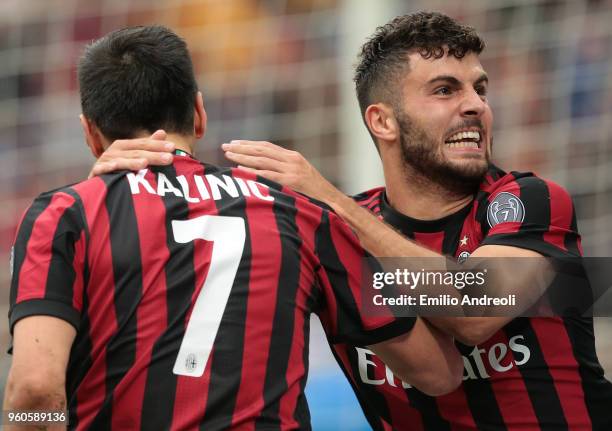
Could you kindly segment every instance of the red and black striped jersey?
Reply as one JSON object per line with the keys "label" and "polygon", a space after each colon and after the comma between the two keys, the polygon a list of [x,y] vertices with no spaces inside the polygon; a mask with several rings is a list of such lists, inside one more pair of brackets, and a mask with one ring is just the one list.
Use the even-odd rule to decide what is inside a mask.
{"label": "red and black striped jersey", "polygon": [[107,175],[40,195],[26,212],[16,236],[9,317],[11,330],[19,319],[34,315],[49,315],[64,319],[78,328],[67,371],[67,391],[70,429],[249,429],[310,429],[310,416],[304,393],[308,360],[309,315],[316,311],[334,343],[373,344],[409,331],[415,320],[359,315],[361,274],[364,253],[352,231],[333,213],[286,189],[241,170],[218,168],[186,156],[176,157],[173,166]]}
{"label": "red and black striped jersey", "polygon": [[[377,430],[430,430],[434,431],[471,429],[496,430],[612,430],[612,384],[606,380],[596,355],[592,318],[516,318],[485,342],[475,347],[456,343],[464,362],[463,384],[451,394],[433,398],[398,380],[373,353],[364,347],[354,347],[343,344],[332,346],[335,356],[352,385],[372,427]],[[548,257],[581,256],[581,247],[572,200],[566,191],[556,184],[529,173],[506,173],[492,166],[470,205],[440,220],[426,221],[413,219],[394,210],[387,202],[384,188],[378,188],[354,197],[361,205],[368,208],[408,237],[439,252],[463,260],[479,246],[487,244],[507,245],[534,250]]]}

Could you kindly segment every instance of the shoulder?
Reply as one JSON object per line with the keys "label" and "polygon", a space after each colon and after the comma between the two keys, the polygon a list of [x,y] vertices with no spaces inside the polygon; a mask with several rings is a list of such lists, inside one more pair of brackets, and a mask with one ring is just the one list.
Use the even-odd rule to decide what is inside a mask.
{"label": "shoulder", "polygon": [[[26,209],[21,219],[20,226],[31,226],[35,223],[42,225],[49,225],[57,224],[61,219],[73,225],[82,225],[84,222],[84,207],[88,201],[99,200],[104,196],[107,188],[107,181],[99,177],[73,184],[67,185],[44,192],[37,196]],[[113,175],[118,178],[119,176]]]}
{"label": "shoulder", "polygon": [[551,180],[543,178],[531,172],[522,172],[512,171],[502,176],[496,181],[484,187],[483,191],[487,192],[489,203],[497,198],[503,193],[509,196],[510,194],[522,200],[530,201],[531,204],[547,204],[552,200],[566,200],[571,201],[570,194],[565,188]]}

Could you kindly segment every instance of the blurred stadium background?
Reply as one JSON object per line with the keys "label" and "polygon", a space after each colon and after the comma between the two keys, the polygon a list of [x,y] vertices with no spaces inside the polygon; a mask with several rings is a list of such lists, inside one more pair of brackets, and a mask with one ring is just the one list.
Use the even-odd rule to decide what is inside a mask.
{"label": "blurred stadium background", "polygon": [[[0,253],[0,299],[0,311],[6,317],[9,288],[8,254],[19,218],[33,197],[46,190],[83,179],[93,161],[80,132],[75,64],[84,44],[114,29],[126,26],[159,23],[173,28],[189,42],[209,117],[209,132],[199,148],[199,159],[224,164],[218,145],[235,138],[266,139],[300,151],[349,194],[383,183],[375,149],[361,122],[350,76],[359,46],[374,29],[396,15],[422,9],[439,10],[474,26],[488,42],[482,59],[491,79],[490,99],[495,115],[495,159],[500,166],[516,170],[532,170],[567,187],[575,199],[586,255],[612,257],[612,1],[515,0],[413,1],[311,0],[1,0],[0,7]],[[352,395],[331,357],[319,328],[314,330],[308,391],[315,429],[368,429]],[[610,377],[612,370],[612,318],[595,321],[599,355]],[[4,383],[10,359],[4,352],[8,342],[7,319],[1,319],[0,389]]]}

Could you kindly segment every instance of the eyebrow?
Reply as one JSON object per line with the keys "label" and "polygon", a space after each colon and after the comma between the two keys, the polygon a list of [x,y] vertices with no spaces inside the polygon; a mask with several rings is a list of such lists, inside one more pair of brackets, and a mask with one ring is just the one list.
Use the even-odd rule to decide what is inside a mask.
{"label": "eyebrow", "polygon": [[[451,75],[440,75],[433,78],[426,83],[429,85],[440,81],[449,83],[453,85],[458,86],[462,83],[455,77]],[[485,72],[479,76],[473,84],[476,85],[484,82],[488,83],[488,76]]]}

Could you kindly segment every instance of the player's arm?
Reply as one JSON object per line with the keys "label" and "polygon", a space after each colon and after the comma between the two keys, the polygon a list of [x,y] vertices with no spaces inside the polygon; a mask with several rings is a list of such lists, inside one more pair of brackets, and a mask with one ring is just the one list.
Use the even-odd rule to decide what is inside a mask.
{"label": "player's arm", "polygon": [[4,410],[34,410],[55,411],[66,410],[65,376],[70,353],[80,319],[83,289],[79,284],[84,278],[75,275],[83,273],[86,247],[85,224],[78,195],[71,188],[42,194],[32,204],[24,214],[15,239],[11,269],[12,276],[10,293],[9,326],[12,337],[12,361],[4,397]]}
{"label": "player's arm", "polygon": [[409,383],[423,392],[431,396],[443,395],[452,391],[461,384],[463,375],[463,360],[454,345],[453,339],[423,319],[418,318],[410,332],[382,342],[368,346],[393,372],[405,382]]}
{"label": "player's arm", "polygon": [[336,343],[340,342],[358,346],[366,345],[384,361],[397,377],[430,395],[441,395],[454,390],[461,382],[463,370],[462,359],[455,347],[453,339],[419,318],[409,316],[396,318],[389,308],[371,309],[364,305],[363,274],[369,271],[368,255],[359,244],[359,240],[347,225],[335,214],[324,210],[321,224],[316,232],[314,252],[319,261],[318,278],[320,287],[324,296],[323,307],[319,311],[319,316],[331,342]]}
{"label": "player's arm", "polygon": [[[66,411],[65,377],[70,352],[76,333],[75,329],[70,323],[55,317],[39,315],[26,317],[16,322],[13,331],[13,358],[5,390],[3,410],[8,411]],[[15,429],[29,429],[24,426]],[[61,429],[61,426],[49,429]],[[30,429],[41,429],[34,426]],[[12,428],[5,425],[7,430]]]}
{"label": "player's arm", "polygon": [[[235,141],[222,147],[228,159],[259,175],[293,188],[298,191],[328,204],[356,233],[363,247],[376,257],[399,257],[427,258],[429,270],[445,270],[455,267],[455,263],[450,261],[443,256],[407,239],[333,186],[299,153],[282,148],[268,142]],[[521,313],[539,299],[552,277],[551,269],[538,252],[514,246],[500,245],[485,245],[476,250],[464,265],[468,267],[477,258],[500,258],[531,257],[531,264],[526,264],[519,273],[508,267],[496,266],[494,282],[489,283],[487,287],[494,286],[496,296],[513,293],[522,300],[522,307],[514,309],[514,314]],[[499,317],[432,317],[430,321],[465,344],[473,345],[484,341],[511,320],[515,316],[510,315]]]}

